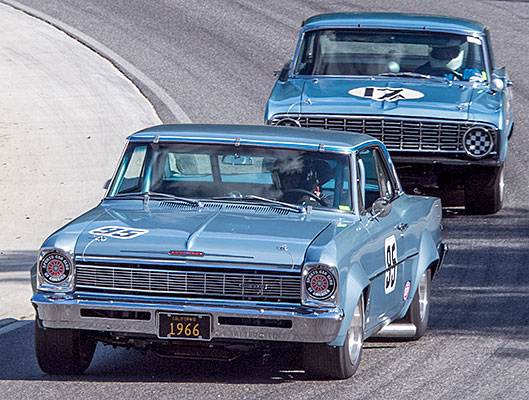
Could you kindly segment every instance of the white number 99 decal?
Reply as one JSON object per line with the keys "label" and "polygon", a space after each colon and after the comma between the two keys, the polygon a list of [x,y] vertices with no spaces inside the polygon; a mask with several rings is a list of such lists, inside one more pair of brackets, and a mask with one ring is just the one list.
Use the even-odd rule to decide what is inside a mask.
{"label": "white number 99 decal", "polygon": [[116,238],[121,239],[131,239],[141,235],[149,232],[148,230],[142,229],[131,228],[112,226],[106,226],[89,231],[90,234],[98,236],[104,236]]}

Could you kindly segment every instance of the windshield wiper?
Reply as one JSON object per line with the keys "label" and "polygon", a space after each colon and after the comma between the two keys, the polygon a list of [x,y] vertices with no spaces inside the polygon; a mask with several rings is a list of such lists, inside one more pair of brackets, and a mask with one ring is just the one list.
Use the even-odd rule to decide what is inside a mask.
{"label": "windshield wiper", "polygon": [[400,77],[407,77],[419,79],[425,79],[438,81],[445,82],[449,82],[450,80],[449,78],[436,76],[423,74],[412,72],[384,72],[386,73],[381,73],[377,75],[379,76]]}
{"label": "windshield wiper", "polygon": [[241,200],[254,200],[263,202],[277,205],[294,210],[300,213],[306,213],[306,210],[304,206],[300,206],[292,204],[269,198],[262,197],[254,195],[244,195],[240,196],[235,197],[231,196],[213,197],[212,200],[230,200],[234,201]]}
{"label": "windshield wiper", "polygon": [[198,200],[181,197],[166,193],[147,191],[137,192],[123,193],[117,194],[113,196],[107,197],[107,199],[119,198],[138,197],[144,197],[144,202],[147,203],[151,197],[160,197],[192,204],[196,206],[201,207],[202,203]]}

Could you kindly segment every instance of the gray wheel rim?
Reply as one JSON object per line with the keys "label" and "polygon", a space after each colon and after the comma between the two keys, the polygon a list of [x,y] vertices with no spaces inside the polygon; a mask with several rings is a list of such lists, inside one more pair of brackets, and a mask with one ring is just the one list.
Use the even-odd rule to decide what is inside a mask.
{"label": "gray wheel rim", "polygon": [[347,343],[349,355],[352,364],[355,365],[358,361],[361,353],[363,338],[363,327],[364,323],[362,299],[361,298],[355,309],[349,329],[348,343]]}
{"label": "gray wheel rim", "polygon": [[427,271],[421,277],[418,288],[419,302],[420,317],[421,321],[424,321],[426,317],[426,314],[429,302],[428,293],[428,286]]}

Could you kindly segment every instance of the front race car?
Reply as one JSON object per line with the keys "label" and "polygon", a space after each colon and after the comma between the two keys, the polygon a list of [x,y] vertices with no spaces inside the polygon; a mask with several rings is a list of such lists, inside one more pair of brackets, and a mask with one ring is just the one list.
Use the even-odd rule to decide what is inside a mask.
{"label": "front race car", "polygon": [[431,281],[441,266],[447,248],[441,241],[441,202],[437,198],[404,195],[384,144],[368,136],[264,126],[170,125],[149,128],[131,136],[104,200],[99,205],[57,231],[44,241],[33,269],[33,304],[36,310],[35,337],[36,356],[42,371],[52,374],[77,374],[89,367],[97,343],[149,351],[167,357],[231,360],[244,353],[286,346],[302,352],[304,370],[316,376],[343,379],[353,376],[359,365],[364,338],[380,334],[416,340],[426,332],[429,310],[428,305]]}

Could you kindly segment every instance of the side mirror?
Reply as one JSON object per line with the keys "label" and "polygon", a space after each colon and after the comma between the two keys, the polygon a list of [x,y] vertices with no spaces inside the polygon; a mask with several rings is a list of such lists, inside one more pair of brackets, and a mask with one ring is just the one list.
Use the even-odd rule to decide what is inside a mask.
{"label": "side mirror", "polygon": [[497,78],[493,78],[491,82],[491,89],[495,91],[501,91],[505,88],[505,84],[504,80],[501,79],[496,77]]}
{"label": "side mirror", "polygon": [[107,190],[108,189],[110,185],[111,179],[108,179],[104,184],[103,189]]}
{"label": "side mirror", "polygon": [[495,91],[501,91],[505,89],[505,87],[509,87],[513,86],[513,82],[507,78],[506,74],[505,67],[500,67],[502,68],[495,68],[492,73],[492,79],[490,85],[492,90]]}
{"label": "side mirror", "polygon": [[285,82],[288,80],[288,76],[291,66],[292,60],[289,60],[283,67],[281,71],[274,71],[274,76],[278,77],[278,80]]}
{"label": "side mirror", "polygon": [[372,211],[373,215],[369,219],[374,219],[379,217],[382,218],[387,216],[391,212],[392,206],[391,202],[388,199],[384,198],[379,198],[373,203],[372,207]]}

